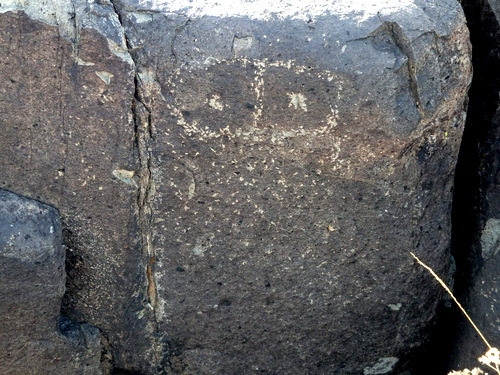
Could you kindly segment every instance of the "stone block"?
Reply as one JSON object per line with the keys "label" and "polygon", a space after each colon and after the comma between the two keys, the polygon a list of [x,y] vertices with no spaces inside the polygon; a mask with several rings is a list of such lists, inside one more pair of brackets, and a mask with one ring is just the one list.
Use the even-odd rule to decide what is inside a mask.
{"label": "stone block", "polygon": [[87,324],[79,324],[60,316],[61,303],[65,288],[65,254],[61,240],[61,227],[57,210],[39,202],[0,189],[0,373],[7,375],[44,374],[93,375],[102,374],[100,360],[101,354],[99,330]]}

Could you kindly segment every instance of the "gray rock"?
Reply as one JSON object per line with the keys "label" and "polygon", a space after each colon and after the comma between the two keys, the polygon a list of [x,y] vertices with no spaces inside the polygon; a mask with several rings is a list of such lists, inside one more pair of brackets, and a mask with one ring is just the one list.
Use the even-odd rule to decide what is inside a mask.
{"label": "gray rock", "polygon": [[[457,1],[409,1],[397,9],[388,3],[346,2],[315,4],[270,1],[234,2],[228,11],[212,2],[101,1],[95,3],[66,0],[57,13],[52,2],[42,1],[43,12],[29,4],[0,16],[0,39],[6,58],[0,62],[0,75],[8,84],[0,88],[5,103],[0,122],[7,124],[1,141],[13,146],[1,154],[2,186],[55,205],[61,212],[68,250],[68,288],[63,311],[70,317],[100,327],[108,341],[109,367],[141,373],[224,374],[282,373],[315,374],[370,374],[398,372],[426,340],[442,291],[413,260],[408,251],[414,251],[440,274],[446,274],[449,258],[451,187],[464,119],[464,104],[471,74],[469,36]],[[30,97],[29,111],[23,104]]]}
{"label": "gray rock", "polygon": [[65,290],[64,252],[61,240],[61,228],[57,212],[54,208],[0,189],[0,301],[0,368],[0,374],[76,374],[95,375],[102,374],[100,360],[101,354],[99,330],[86,324],[78,324],[60,316],[61,301]]}

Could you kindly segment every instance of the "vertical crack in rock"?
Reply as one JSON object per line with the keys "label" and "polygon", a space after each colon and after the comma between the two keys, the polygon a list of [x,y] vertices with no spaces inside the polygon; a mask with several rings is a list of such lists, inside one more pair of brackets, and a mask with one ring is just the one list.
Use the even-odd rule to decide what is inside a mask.
{"label": "vertical crack in rock", "polygon": [[153,244],[153,234],[152,225],[153,211],[151,205],[155,193],[155,189],[152,172],[152,162],[151,143],[153,139],[151,114],[151,110],[142,100],[140,79],[136,70],[136,75],[134,79],[135,90],[132,110],[134,121],[134,127],[135,141],[138,153],[139,163],[139,184],[137,202],[139,217],[139,228],[141,239],[143,255],[145,259],[146,289],[146,294],[148,302],[148,306],[152,311],[152,317],[155,336],[154,349],[156,364],[161,363],[162,354],[164,349],[160,339],[159,325],[157,317],[158,309],[157,287],[155,277],[155,271],[156,255]]}
{"label": "vertical crack in rock", "polygon": [[[77,16],[77,10],[75,5],[74,2],[71,2],[72,9],[72,13],[69,14],[70,20],[72,21],[71,24],[73,31],[72,35],[70,35],[70,39],[73,49],[72,53],[75,58],[75,60],[78,59],[79,55],[79,50],[80,38],[78,21]],[[59,26],[58,29],[59,31]]]}
{"label": "vertical crack in rock", "polygon": [[139,180],[137,197],[138,223],[141,241],[141,247],[145,265],[147,307],[151,310],[154,338],[153,348],[155,363],[150,365],[153,370],[159,367],[162,360],[164,349],[160,334],[157,316],[158,312],[157,308],[158,304],[157,289],[154,270],[156,259],[153,243],[153,236],[152,223],[153,211],[151,206],[155,191],[152,173],[152,160],[151,143],[153,139],[151,108],[145,102],[144,90],[138,69],[138,65],[131,54],[132,47],[125,30],[121,14],[114,1],[111,1],[116,15],[119,21],[128,51],[131,59],[134,64],[134,95],[131,107],[134,124],[134,138],[139,164]]}
{"label": "vertical crack in rock", "polygon": [[63,140],[64,149],[64,153],[62,165],[62,168],[58,169],[57,173],[61,176],[60,194],[58,200],[58,206],[61,206],[61,202],[63,198],[66,186],[66,173],[69,150],[69,141],[68,137],[67,124],[65,116],[64,89],[65,90],[63,70],[64,68],[64,51],[61,46],[61,39],[62,37],[60,33],[59,28],[57,28],[58,34],[57,52],[58,68],[59,66],[57,81],[59,93],[59,115],[61,119],[62,136]]}
{"label": "vertical crack in rock", "polygon": [[153,269],[155,261],[155,254],[152,242],[152,213],[151,204],[154,194],[154,185],[152,177],[150,144],[152,139],[151,120],[151,112],[147,105],[141,100],[140,91],[140,84],[137,75],[135,78],[135,96],[132,108],[134,119],[136,144],[138,149],[139,165],[140,170],[139,173],[140,178],[139,182],[138,199],[140,233],[142,238],[143,252],[146,257],[147,262],[146,267],[146,273],[148,285],[147,290],[148,301],[154,310],[157,304],[156,287]]}
{"label": "vertical crack in rock", "polygon": [[423,109],[422,102],[419,91],[417,78],[416,73],[416,67],[414,54],[411,46],[411,42],[406,36],[400,25],[395,22],[389,22],[385,21],[384,23],[390,32],[393,39],[395,43],[406,55],[408,59],[407,64],[409,79],[409,85],[411,92],[416,104],[418,111],[423,118],[425,118],[425,113]]}

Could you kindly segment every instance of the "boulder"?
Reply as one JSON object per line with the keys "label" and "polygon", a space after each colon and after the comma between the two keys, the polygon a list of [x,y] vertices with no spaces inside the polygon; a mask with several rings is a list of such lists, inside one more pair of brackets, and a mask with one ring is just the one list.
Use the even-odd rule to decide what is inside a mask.
{"label": "boulder", "polygon": [[451,197],[454,171],[465,118],[464,105],[471,76],[469,34],[458,2],[411,0],[395,5],[368,1],[301,4],[290,1],[236,1],[229,8],[212,1],[155,2],[130,0],[91,2],[66,0],[57,6],[48,1],[38,6],[9,4],[0,17],[0,33],[7,58],[0,62],[0,76],[4,77],[4,109],[0,114],[7,150],[0,155],[4,187],[52,204],[61,211],[68,254],[68,288],[63,311],[72,318],[99,326],[107,340],[108,368],[146,374],[175,373],[186,374],[387,374],[401,371],[427,339],[443,291],[409,254],[411,250],[441,274],[446,274],[449,262]]}
{"label": "boulder", "polygon": [[147,130],[144,138],[152,195],[150,227],[157,316],[160,330],[168,335],[173,369],[188,374],[249,373],[387,373],[404,363],[409,354],[424,342],[440,295],[439,287],[408,258],[408,251],[415,250],[441,274],[447,269],[449,258],[450,203],[453,173],[464,120],[464,101],[470,78],[470,51],[463,17],[457,3],[413,2],[397,9],[382,5],[336,3],[328,6],[307,5],[299,11],[290,4],[236,2],[230,9],[203,2],[156,5],[137,1],[120,1],[118,7],[137,72],[139,121]]}
{"label": "boulder", "polygon": [[22,197],[0,189],[0,298],[2,302],[0,308],[0,373],[8,375],[41,374],[95,375],[102,374],[100,359],[101,354],[99,330],[87,324],[78,324],[60,315],[61,303],[65,289],[64,252],[61,240],[61,227],[57,211],[53,208],[34,200]]}

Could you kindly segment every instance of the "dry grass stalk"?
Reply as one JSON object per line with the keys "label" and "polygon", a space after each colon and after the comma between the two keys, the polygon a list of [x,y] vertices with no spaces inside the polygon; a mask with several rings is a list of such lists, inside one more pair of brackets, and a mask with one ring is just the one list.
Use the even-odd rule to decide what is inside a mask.
{"label": "dry grass stalk", "polygon": [[[477,360],[485,365],[496,371],[497,374],[500,375],[500,351],[496,348],[492,347],[459,302],[445,283],[433,270],[419,259],[414,253],[410,252],[410,253],[422,267],[429,271],[432,275],[446,291],[457,305],[487,346],[489,350]],[[447,375],[480,375],[485,373],[480,368],[474,368],[473,370],[452,371]]]}

